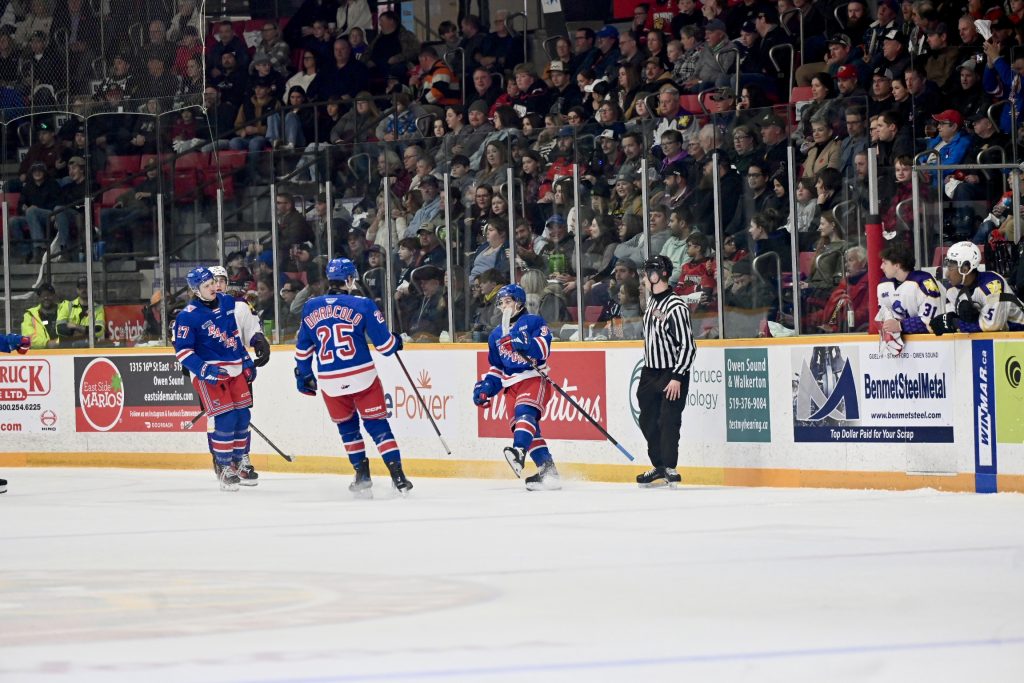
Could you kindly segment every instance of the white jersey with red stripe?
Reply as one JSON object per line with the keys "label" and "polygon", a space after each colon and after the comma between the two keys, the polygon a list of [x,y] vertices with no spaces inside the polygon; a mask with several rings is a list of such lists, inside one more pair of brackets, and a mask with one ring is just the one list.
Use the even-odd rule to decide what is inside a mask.
{"label": "white jersey with red stripe", "polygon": [[241,374],[243,361],[249,357],[239,332],[234,311],[237,301],[227,294],[217,294],[215,300],[209,304],[196,298],[177,315],[174,327],[174,348],[179,362],[194,375],[203,376],[202,367],[206,364],[221,366],[232,377]]}
{"label": "white jersey with red stripe", "polygon": [[508,336],[514,339],[528,340],[528,349],[524,352],[528,359],[520,352],[508,352],[502,349],[501,341],[504,336],[500,326],[494,329],[488,339],[488,356],[490,367],[487,374],[498,378],[505,388],[529,378],[540,376],[534,365],[540,370],[547,371],[546,361],[550,353],[552,335],[544,319],[538,315],[523,313],[511,323]]}
{"label": "white jersey with red stripe", "polygon": [[383,316],[372,300],[347,294],[329,294],[311,299],[305,303],[296,343],[296,362],[301,374],[310,374],[314,358],[316,362],[315,372],[320,390],[327,396],[338,396],[360,392],[370,386],[378,374],[366,340],[368,336],[380,354],[389,355],[398,350],[395,338],[387,328]]}

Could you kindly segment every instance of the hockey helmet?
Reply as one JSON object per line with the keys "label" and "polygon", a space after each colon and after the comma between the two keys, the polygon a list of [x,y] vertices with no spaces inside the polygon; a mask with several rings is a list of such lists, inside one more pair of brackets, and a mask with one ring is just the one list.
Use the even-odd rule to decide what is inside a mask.
{"label": "hockey helmet", "polygon": [[500,304],[501,300],[507,297],[511,298],[521,306],[525,306],[526,302],[526,295],[525,291],[521,286],[514,284],[509,284],[501,287],[496,297],[496,301]]}
{"label": "hockey helmet", "polygon": [[977,245],[970,241],[961,241],[951,246],[946,254],[945,263],[946,266],[953,266],[962,275],[967,275],[978,268],[981,262],[981,253]]}
{"label": "hockey helmet", "polygon": [[358,272],[354,263],[348,258],[341,257],[333,259],[329,262],[326,271],[327,280],[330,282],[337,282],[346,283],[352,278],[358,278]]}
{"label": "hockey helmet", "polygon": [[667,256],[661,255],[656,255],[647,259],[644,263],[644,273],[657,272],[662,282],[668,282],[673,269],[672,262]]}
{"label": "hockey helmet", "polygon": [[200,286],[207,281],[214,280],[214,276],[209,268],[200,266],[193,269],[186,274],[186,281],[192,292],[198,295]]}
{"label": "hockey helmet", "polygon": [[209,270],[215,279],[220,278],[228,279],[228,273],[225,267],[217,265],[209,267]]}

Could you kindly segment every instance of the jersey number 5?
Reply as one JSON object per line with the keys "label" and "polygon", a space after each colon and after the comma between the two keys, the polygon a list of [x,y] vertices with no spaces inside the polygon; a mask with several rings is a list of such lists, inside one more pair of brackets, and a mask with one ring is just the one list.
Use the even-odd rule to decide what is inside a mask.
{"label": "jersey number 5", "polygon": [[348,360],[355,356],[356,351],[351,334],[354,328],[351,324],[341,323],[336,323],[329,327],[323,326],[315,328],[320,346],[318,357],[322,365],[330,364],[337,358],[343,360]]}

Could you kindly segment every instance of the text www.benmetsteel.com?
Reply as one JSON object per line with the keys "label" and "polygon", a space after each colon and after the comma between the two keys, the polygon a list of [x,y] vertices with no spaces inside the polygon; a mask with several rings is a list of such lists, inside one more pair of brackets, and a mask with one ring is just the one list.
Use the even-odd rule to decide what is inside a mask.
{"label": "text www.benmetsteel.com", "polygon": [[18,432],[22,431],[22,424],[18,423],[0,423],[0,432]]}
{"label": "text www.benmetsteel.com", "polygon": [[871,416],[874,419],[889,419],[894,420],[898,419],[902,420],[909,419],[938,419],[942,417],[941,413],[925,412],[880,412],[878,413],[872,413]]}

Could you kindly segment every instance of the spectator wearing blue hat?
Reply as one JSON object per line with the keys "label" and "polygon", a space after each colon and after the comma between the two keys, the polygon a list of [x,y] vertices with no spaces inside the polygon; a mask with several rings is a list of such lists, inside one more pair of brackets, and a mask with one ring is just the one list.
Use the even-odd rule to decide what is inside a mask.
{"label": "spectator wearing blue hat", "polygon": [[610,82],[614,82],[617,76],[618,64],[621,58],[621,53],[618,46],[619,31],[613,26],[607,25],[596,32],[595,36],[597,45],[598,53],[592,64],[593,71],[600,77],[604,77]]}

